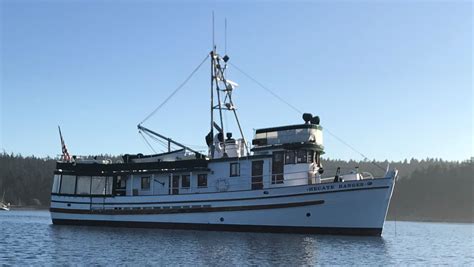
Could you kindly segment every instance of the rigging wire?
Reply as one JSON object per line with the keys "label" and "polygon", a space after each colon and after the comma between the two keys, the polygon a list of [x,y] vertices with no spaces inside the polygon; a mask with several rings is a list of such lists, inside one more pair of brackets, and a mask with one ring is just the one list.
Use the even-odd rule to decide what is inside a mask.
{"label": "rigging wire", "polygon": [[145,142],[156,155],[157,153],[153,147],[148,141],[141,131],[139,131],[140,134]]}
{"label": "rigging wire", "polygon": [[235,68],[245,76],[254,82],[269,93],[279,100],[284,103],[295,111],[300,114],[303,114],[303,112],[281,97],[272,91],[272,90],[265,86],[254,78],[245,72],[234,64],[230,62],[228,63]]}
{"label": "rigging wire", "polygon": [[146,134],[152,139],[162,145],[164,149],[161,150],[164,151],[168,150],[168,143],[167,143],[164,141],[154,136],[147,132],[144,133]]}
{"label": "rigging wire", "polygon": [[168,102],[178,91],[184,87],[184,86],[199,69],[209,57],[209,54],[207,54],[205,58],[202,61],[191,73],[172,93],[156,108],[146,117],[140,122],[140,126],[142,124],[155,114],[158,110]]}
{"label": "rigging wire", "polygon": [[[238,67],[234,64],[230,62],[228,63],[240,72],[245,76],[254,82],[262,88],[268,92],[276,98],[301,115],[303,114],[303,112],[281,97],[274,92],[272,90],[265,86],[240,68]],[[364,161],[368,159],[369,158],[339,137],[337,136],[325,127],[326,128],[326,132],[332,136],[337,140],[358,154],[362,157]],[[374,162],[370,162],[382,170],[385,171],[385,169]]]}

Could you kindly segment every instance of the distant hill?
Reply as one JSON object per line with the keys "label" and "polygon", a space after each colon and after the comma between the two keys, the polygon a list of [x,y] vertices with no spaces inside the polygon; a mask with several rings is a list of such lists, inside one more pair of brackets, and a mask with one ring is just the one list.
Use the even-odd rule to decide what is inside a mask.
{"label": "distant hill", "polygon": [[[399,176],[389,210],[388,220],[412,220],[458,222],[474,222],[474,164],[471,160],[463,162],[454,162],[437,159],[429,159],[419,160],[413,159],[400,162],[390,162],[346,161],[330,159],[323,159],[325,174],[329,176],[334,175],[337,167],[341,167],[342,172],[353,170],[357,167],[362,171],[368,171],[377,176],[383,175],[387,164],[399,170]],[[0,157],[0,197],[5,190],[5,201],[15,205],[38,205],[49,206],[52,177],[56,160],[51,158],[23,157],[24,156],[2,153]],[[106,155],[100,155],[99,158],[118,158]]]}

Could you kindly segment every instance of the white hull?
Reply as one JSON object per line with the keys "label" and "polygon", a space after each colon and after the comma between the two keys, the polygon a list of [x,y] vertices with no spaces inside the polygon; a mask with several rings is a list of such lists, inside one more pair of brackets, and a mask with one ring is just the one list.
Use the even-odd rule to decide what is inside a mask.
{"label": "white hull", "polygon": [[51,212],[53,223],[58,224],[107,225],[114,226],[177,228],[187,228],[209,230],[222,230],[288,232],[356,234],[381,235],[394,183],[393,177],[367,180],[265,189],[232,192],[154,196],[81,197],[52,195]]}

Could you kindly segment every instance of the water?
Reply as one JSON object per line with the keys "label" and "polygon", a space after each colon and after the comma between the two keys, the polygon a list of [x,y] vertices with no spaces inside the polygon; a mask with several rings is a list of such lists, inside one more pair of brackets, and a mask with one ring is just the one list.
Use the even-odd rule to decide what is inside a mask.
{"label": "water", "polygon": [[395,231],[395,222],[387,222],[382,237],[364,237],[280,234],[216,232],[181,230],[139,229],[67,226],[52,225],[47,211],[11,211],[0,213],[0,264],[27,265],[62,265],[66,264],[83,265],[213,265],[223,266],[236,265],[257,265],[261,266],[274,265],[294,266],[305,265],[399,265],[429,265],[433,264],[474,265],[474,224],[421,223],[413,222],[397,222]]}

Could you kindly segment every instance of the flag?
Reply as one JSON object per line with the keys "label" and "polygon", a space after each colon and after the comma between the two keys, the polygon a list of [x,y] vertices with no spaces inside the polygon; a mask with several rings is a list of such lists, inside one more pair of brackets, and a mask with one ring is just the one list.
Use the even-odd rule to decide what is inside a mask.
{"label": "flag", "polygon": [[58,126],[60,136],[62,151],[62,155],[61,159],[68,162],[72,160],[71,159],[70,154],[69,154],[65,143],[62,135],[60,127]]}

